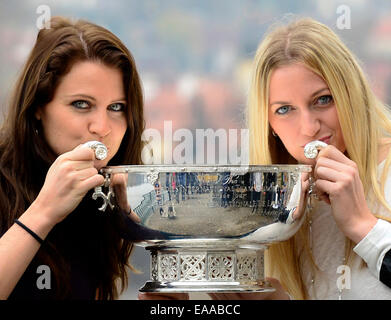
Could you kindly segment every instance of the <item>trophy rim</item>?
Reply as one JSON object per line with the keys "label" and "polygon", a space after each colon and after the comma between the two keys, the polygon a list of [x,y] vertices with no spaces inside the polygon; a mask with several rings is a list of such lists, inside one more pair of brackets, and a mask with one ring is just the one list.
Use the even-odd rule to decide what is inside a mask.
{"label": "trophy rim", "polygon": [[185,237],[181,238],[177,237],[179,238],[162,240],[147,239],[139,241],[135,241],[134,244],[139,247],[143,247],[147,249],[152,250],[156,248],[161,248],[180,249],[182,248],[198,250],[207,248],[212,249],[229,250],[236,249],[259,250],[266,250],[269,245],[273,243],[273,241],[265,242],[247,240],[244,238],[231,239],[226,237],[224,238],[211,237],[209,238],[199,238]]}
{"label": "trophy rim", "polygon": [[154,172],[159,173],[169,173],[176,172],[174,173],[193,172],[215,173],[236,172],[241,172],[245,173],[252,172],[312,172],[312,166],[303,164],[291,165],[274,164],[272,165],[190,165],[186,164],[182,165],[168,165],[160,164],[158,165],[129,165],[107,166],[100,169],[100,173],[150,173]]}

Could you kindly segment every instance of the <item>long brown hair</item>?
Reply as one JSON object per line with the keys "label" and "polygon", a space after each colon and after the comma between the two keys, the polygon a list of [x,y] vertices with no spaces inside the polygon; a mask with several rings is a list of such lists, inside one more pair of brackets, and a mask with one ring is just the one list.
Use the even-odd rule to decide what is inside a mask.
{"label": "long brown hair", "polygon": [[[62,17],[53,17],[50,22],[50,29],[40,29],[35,44],[16,84],[9,106],[9,110],[5,120],[0,129],[0,234],[4,233],[13,223],[14,219],[20,216],[27,209],[37,196],[43,184],[48,168],[56,157],[41,134],[40,122],[36,120],[34,115],[37,109],[45,105],[51,101],[61,78],[68,73],[75,62],[90,60],[97,61],[121,71],[127,100],[126,114],[128,127],[118,152],[108,165],[129,164],[141,164],[141,155],[142,145],[141,136],[145,125],[143,115],[143,96],[139,77],[134,60],[130,52],[116,36],[104,28],[83,20],[74,22]],[[98,283],[99,299],[115,299],[119,293],[115,282],[119,279],[122,285],[122,291],[127,285],[127,266],[133,244],[114,235],[114,239],[108,239],[103,245],[107,246],[104,251],[110,255],[103,271],[107,276]],[[46,255],[39,250],[41,255]]]}

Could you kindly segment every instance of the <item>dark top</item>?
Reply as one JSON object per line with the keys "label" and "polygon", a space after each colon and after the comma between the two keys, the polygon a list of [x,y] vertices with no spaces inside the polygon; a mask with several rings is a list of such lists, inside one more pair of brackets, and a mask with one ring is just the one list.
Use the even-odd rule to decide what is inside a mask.
{"label": "dark top", "polygon": [[[92,193],[88,193],[76,210],[70,214],[61,222],[54,227],[19,281],[9,297],[10,300],[17,299],[24,299],[33,300],[48,299],[48,300],[61,298],[66,299],[86,299],[90,300],[95,298],[100,266],[104,263],[100,253],[101,241],[104,223],[106,223],[107,218],[101,212],[90,208],[98,208],[94,200],[90,199]],[[59,262],[58,264],[69,285],[68,292],[63,296],[59,296],[59,293],[66,288],[60,289],[56,282],[60,271],[45,267],[52,265],[45,259],[43,259],[42,251],[48,253],[51,260]]]}
{"label": "dark top", "polygon": [[380,281],[386,285],[391,288],[391,250],[389,250],[385,255],[383,259],[379,277],[380,277]]}
{"label": "dark top", "polygon": [[[34,258],[34,259],[27,269],[9,297],[8,300],[54,300],[59,299],[57,285],[55,279],[55,274],[51,271],[47,272],[47,268],[42,271],[38,269],[40,265],[46,265],[38,258]],[[70,272],[70,290],[64,298],[74,300],[92,300],[95,298],[96,286],[96,278],[93,272],[93,268],[92,264],[81,257],[73,257],[72,259],[67,261]]]}
{"label": "dark top", "polygon": [[[105,277],[106,283],[112,281],[112,276],[107,272],[113,250],[118,250],[117,244],[121,239],[132,242],[145,239],[166,239],[171,238],[169,234],[151,230],[131,220],[126,212],[120,210],[116,206],[112,211],[108,206],[105,212],[99,211],[100,203],[92,199],[92,190],[84,198],[75,211],[70,214],[53,228],[50,233],[12,292],[8,299],[38,300],[43,299],[49,300],[53,299],[94,299],[99,282]],[[48,253],[51,260],[56,261],[61,270],[51,270],[47,273],[48,267],[43,270],[37,269],[41,266],[52,265],[42,259],[42,251]],[[64,283],[69,284],[68,290],[64,296]],[[58,274],[63,274],[59,280]],[[56,284],[57,279],[61,284]]]}

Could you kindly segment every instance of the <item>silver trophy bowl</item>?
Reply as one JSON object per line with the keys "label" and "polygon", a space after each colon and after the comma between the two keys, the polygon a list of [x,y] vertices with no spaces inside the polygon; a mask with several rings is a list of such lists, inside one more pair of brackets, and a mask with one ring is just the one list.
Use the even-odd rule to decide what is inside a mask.
{"label": "silver trophy bowl", "polygon": [[264,278],[264,252],[270,244],[286,240],[296,233],[304,219],[308,192],[308,174],[313,169],[307,165],[233,166],[185,166],[145,165],[129,166],[104,167],[101,171],[105,178],[105,184],[101,187],[95,188],[93,198],[102,202],[99,209],[104,214],[120,210],[126,217],[122,231],[125,237],[150,251],[151,256],[150,279],[139,291],[146,292],[258,292],[274,290]]}

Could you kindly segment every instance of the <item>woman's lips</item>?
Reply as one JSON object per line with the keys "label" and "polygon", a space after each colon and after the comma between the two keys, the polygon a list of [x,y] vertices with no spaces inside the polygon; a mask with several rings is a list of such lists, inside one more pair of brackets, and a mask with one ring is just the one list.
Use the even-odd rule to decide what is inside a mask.
{"label": "woman's lips", "polygon": [[331,136],[327,136],[327,137],[319,139],[321,141],[327,143],[325,144],[330,144]]}
{"label": "woman's lips", "polygon": [[[313,141],[317,140],[320,141],[321,141],[327,144],[330,144],[331,138],[332,136],[331,135],[329,136],[318,139],[314,139]],[[300,146],[303,148],[305,147],[307,143],[312,142],[310,141],[308,142],[304,145]]]}

